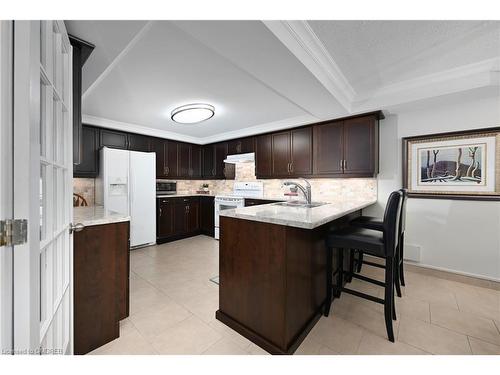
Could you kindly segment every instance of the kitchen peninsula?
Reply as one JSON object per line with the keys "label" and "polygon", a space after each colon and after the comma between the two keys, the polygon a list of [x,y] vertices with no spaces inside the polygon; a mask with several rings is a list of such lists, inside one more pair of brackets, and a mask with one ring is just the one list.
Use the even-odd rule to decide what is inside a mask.
{"label": "kitchen peninsula", "polygon": [[324,241],[329,228],[341,226],[360,215],[360,210],[375,203],[375,199],[346,200],[337,203],[323,204],[316,207],[293,206],[279,203],[221,211],[220,226],[219,267],[220,274],[219,297],[219,309],[216,313],[216,318],[267,351],[273,354],[290,354],[294,352],[321,316],[324,306],[326,283],[325,269],[326,255]]}

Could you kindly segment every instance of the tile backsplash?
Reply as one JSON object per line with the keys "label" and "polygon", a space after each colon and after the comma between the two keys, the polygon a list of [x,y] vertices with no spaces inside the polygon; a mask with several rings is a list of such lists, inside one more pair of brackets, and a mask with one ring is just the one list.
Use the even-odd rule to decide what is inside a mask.
{"label": "tile backsplash", "polygon": [[[316,179],[308,179],[312,187],[312,200],[317,201],[335,202],[348,198],[370,198],[377,199],[377,178],[340,178],[336,179],[328,178],[318,178]],[[232,194],[234,181],[232,180],[177,180],[177,192],[180,194],[192,194],[199,190],[201,185],[205,183],[209,185],[210,194]],[[95,180],[87,178],[74,178],[74,192],[83,196],[87,201],[89,205],[94,205],[95,199]],[[278,179],[267,179],[261,180],[264,185],[264,197],[269,198],[284,198],[284,193],[288,190],[281,187],[284,180]],[[236,165],[235,172],[235,181],[256,181],[255,170],[255,163],[242,163]]]}

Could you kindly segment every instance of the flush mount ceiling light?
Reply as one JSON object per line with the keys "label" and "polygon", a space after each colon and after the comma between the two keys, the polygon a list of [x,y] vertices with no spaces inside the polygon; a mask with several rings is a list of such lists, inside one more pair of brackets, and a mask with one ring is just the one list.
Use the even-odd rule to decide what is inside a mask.
{"label": "flush mount ceiling light", "polygon": [[190,104],[181,106],[174,109],[171,113],[171,119],[177,123],[188,124],[198,123],[209,119],[214,116],[215,112],[215,108],[211,105],[207,104],[199,103],[197,104]]}

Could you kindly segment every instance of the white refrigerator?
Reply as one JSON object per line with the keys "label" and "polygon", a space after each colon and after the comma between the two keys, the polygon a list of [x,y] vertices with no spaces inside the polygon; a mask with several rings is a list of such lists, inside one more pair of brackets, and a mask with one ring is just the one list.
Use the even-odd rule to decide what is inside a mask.
{"label": "white refrigerator", "polygon": [[156,243],[156,193],[155,186],[156,180],[155,153],[140,152],[114,149],[103,147],[100,151],[100,174],[96,181],[96,203],[104,206],[105,209],[130,216],[130,247],[136,247]]}

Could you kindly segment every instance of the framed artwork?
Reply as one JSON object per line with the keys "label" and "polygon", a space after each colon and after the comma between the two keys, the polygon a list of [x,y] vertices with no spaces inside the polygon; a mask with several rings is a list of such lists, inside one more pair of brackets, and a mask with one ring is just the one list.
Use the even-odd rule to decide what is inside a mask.
{"label": "framed artwork", "polygon": [[409,197],[426,198],[485,200],[500,200],[500,127],[484,129],[435,134],[403,138],[403,186],[408,189]]}

